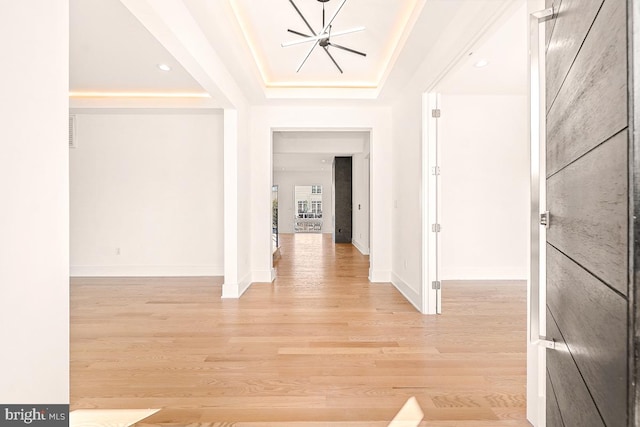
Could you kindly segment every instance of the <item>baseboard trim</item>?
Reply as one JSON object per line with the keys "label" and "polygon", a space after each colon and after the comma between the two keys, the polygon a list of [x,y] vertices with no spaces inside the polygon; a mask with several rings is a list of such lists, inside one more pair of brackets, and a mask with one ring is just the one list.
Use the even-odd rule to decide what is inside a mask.
{"label": "baseboard trim", "polygon": [[373,270],[370,269],[369,274],[369,281],[373,283],[387,283],[391,282],[391,271],[387,271]]}
{"label": "baseboard trim", "polygon": [[223,283],[222,288],[222,299],[237,299],[241,297],[251,285],[252,283],[250,280],[251,276],[251,272],[249,272],[237,283]]}
{"label": "baseboard trim", "polygon": [[362,255],[369,255],[369,250],[363,245],[361,243],[354,239],[352,239],[352,244],[359,250]]}
{"label": "baseboard trim", "polygon": [[70,266],[70,276],[73,277],[191,277],[214,276],[224,276],[224,266],[194,265],[113,265],[91,266],[77,266]]}
{"label": "baseboard trim", "polygon": [[407,300],[410,303],[420,312],[422,312],[422,306],[420,294],[413,289],[403,280],[396,274],[392,272],[392,277],[391,282],[394,286]]}
{"label": "baseboard trim", "polygon": [[273,275],[274,273],[272,269],[268,270],[265,270],[253,271],[251,275],[252,276],[252,280],[250,280],[254,283],[269,283],[273,281]]}

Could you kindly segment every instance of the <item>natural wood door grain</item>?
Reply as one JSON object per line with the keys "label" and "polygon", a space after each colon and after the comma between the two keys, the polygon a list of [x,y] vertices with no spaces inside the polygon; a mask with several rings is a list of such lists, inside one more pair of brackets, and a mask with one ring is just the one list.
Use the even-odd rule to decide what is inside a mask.
{"label": "natural wood door grain", "polygon": [[591,273],[612,286],[619,292],[626,295],[628,278],[628,177],[627,166],[628,136],[625,130],[551,177],[547,181],[548,209],[551,213],[551,225],[547,231],[547,241],[566,254]]}
{"label": "natural wood door grain", "polygon": [[[547,176],[552,175],[587,152],[627,127],[627,92],[626,3],[621,0],[606,0],[589,30],[575,60],[566,75],[556,75],[547,68],[547,84],[550,79],[562,81],[555,100],[550,95],[547,99],[547,105],[550,109],[547,116]],[[554,49],[547,50],[547,59],[553,64],[552,58],[556,56],[563,57],[572,53],[565,52],[569,44],[557,42]],[[561,21],[574,15],[563,15],[565,0],[563,0],[558,16],[556,26],[561,27]],[[578,5],[572,13],[591,14],[591,10]],[[550,44],[554,44],[559,31],[555,28]],[[573,34],[579,40],[585,36],[580,34]]]}

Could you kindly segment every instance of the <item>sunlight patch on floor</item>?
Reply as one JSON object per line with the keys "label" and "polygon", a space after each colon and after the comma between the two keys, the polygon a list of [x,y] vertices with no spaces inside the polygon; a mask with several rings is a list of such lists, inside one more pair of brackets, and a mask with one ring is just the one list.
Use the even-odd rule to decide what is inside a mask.
{"label": "sunlight patch on floor", "polygon": [[128,427],[143,419],[148,417],[159,411],[159,409],[127,409],[121,410],[93,409],[82,409],[70,412],[70,427]]}

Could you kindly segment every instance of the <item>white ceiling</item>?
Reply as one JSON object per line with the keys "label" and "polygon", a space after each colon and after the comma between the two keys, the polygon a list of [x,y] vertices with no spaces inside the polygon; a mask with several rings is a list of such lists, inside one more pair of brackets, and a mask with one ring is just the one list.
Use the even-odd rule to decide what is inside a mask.
{"label": "white ceiling", "polygon": [[[286,32],[290,29],[306,34],[311,34],[309,29],[288,0],[266,1],[243,0],[231,0],[234,11],[245,33],[245,37],[254,54],[266,86],[354,86],[377,87],[388,67],[393,65],[392,58],[417,4],[417,0],[390,1],[386,0],[348,0],[340,10],[332,24],[332,33],[363,26],[366,30],[330,38],[334,43],[366,53],[365,57],[332,47],[327,48],[345,74],[342,74],[320,46],[316,47],[299,73],[295,71],[314,44],[308,43],[283,48],[281,42],[300,40],[300,36]],[[322,10],[324,4],[327,23],[334,14],[343,0],[332,0],[325,3],[312,0],[292,0],[317,34],[322,30]]]}
{"label": "white ceiling", "polygon": [[[119,0],[70,0],[70,91],[75,92],[151,92],[174,93],[202,93],[203,89],[129,11]],[[156,66],[162,63],[167,64],[173,69],[169,72],[160,71]]]}
{"label": "white ceiling", "polygon": [[[437,91],[441,93],[458,94],[525,94],[528,88],[527,59],[528,40],[527,15],[527,7],[525,2],[509,17],[500,24],[494,33],[490,34],[483,42],[469,52],[463,60],[458,64],[457,69],[452,70],[438,86]],[[479,68],[474,66],[481,60],[487,61],[489,65]]]}
{"label": "white ceiling", "polygon": [[331,171],[333,158],[337,156],[351,156],[357,153],[368,153],[370,134],[365,131],[275,131],[273,135],[273,172],[306,172]]}
{"label": "white ceiling", "polygon": [[[314,52],[299,74],[294,72],[306,52],[307,46],[281,48],[280,43],[298,37],[286,32],[287,27],[305,33],[305,25],[287,0],[181,0],[232,76],[252,100],[263,98],[268,87],[286,86],[290,88],[314,86],[330,87],[368,85],[384,87],[387,93],[398,93],[417,72],[425,73],[424,68],[442,68],[450,65],[450,71],[436,89],[442,93],[485,93],[506,94],[521,93],[526,90],[526,8],[524,0],[348,0],[334,22],[334,31],[364,25],[367,30],[341,37],[338,43],[368,53],[366,58],[345,52],[330,50],[345,72],[341,75],[331,61],[321,50]],[[70,91],[181,93],[203,93],[204,89],[130,11],[123,3],[143,3],[147,0],[70,0]],[[333,156],[350,155],[368,150],[369,132],[301,131],[274,132],[273,171],[330,171]],[[501,10],[509,13],[480,40],[463,51],[465,23],[476,20],[480,10],[487,20]],[[320,25],[322,5],[315,0],[293,0],[313,25]],[[429,59],[439,49],[450,50],[455,48],[464,56],[453,64],[430,64]],[[326,4],[328,18],[340,0],[331,0]],[[483,69],[472,66],[480,59],[488,59],[489,65]],[[164,73],[156,67],[160,63],[169,64],[173,70]],[[520,2],[521,7],[505,6]]]}
{"label": "white ceiling", "polygon": [[[259,103],[269,98],[299,99],[303,98],[392,99],[418,74],[430,75],[451,66],[450,62],[471,40],[510,4],[525,4],[525,0],[348,0],[334,22],[334,31],[361,25],[366,26],[366,31],[342,36],[338,43],[368,53],[366,58],[340,51],[333,55],[346,73],[341,75],[327,56],[320,50],[312,54],[300,73],[294,73],[308,47],[281,48],[280,43],[298,37],[286,32],[287,27],[304,33],[305,25],[287,0],[175,0],[171,5],[184,8],[250,102]],[[151,0],[70,0],[70,86],[72,91],[186,93],[204,93],[205,83],[201,86],[147,29],[146,17],[137,14],[142,23],[129,12],[131,5],[143,5],[150,10],[157,4]],[[479,87],[496,92],[513,91],[518,84],[509,61],[509,52],[518,48],[510,41],[521,40],[520,34],[527,22],[514,22],[511,26],[505,25],[496,36],[487,38],[486,56],[503,57],[492,60],[491,65],[481,72],[489,77],[480,80],[480,73],[461,78],[447,87],[449,91],[471,91]],[[321,19],[321,4],[315,0],[294,0],[305,16],[317,26]],[[331,0],[326,4],[328,17],[341,0]],[[343,86],[378,85],[375,89],[334,88]],[[168,63],[173,70],[167,73],[157,69],[157,63]],[[314,92],[308,87],[322,86]],[[186,69],[193,70],[193,64],[185,65]],[[442,51],[449,55],[444,62]]]}

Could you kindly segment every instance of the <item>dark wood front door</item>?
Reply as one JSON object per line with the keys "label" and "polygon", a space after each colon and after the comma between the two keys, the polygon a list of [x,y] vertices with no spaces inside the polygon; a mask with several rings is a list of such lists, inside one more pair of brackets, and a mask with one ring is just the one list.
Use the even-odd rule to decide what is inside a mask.
{"label": "dark wood front door", "polygon": [[629,152],[627,50],[627,0],[547,0],[547,7],[554,6],[554,16],[546,25],[546,175],[547,209],[551,214],[546,247],[547,278],[547,337],[556,341],[556,348],[547,350],[547,426],[632,426],[629,408],[629,266],[630,247],[629,234]]}

